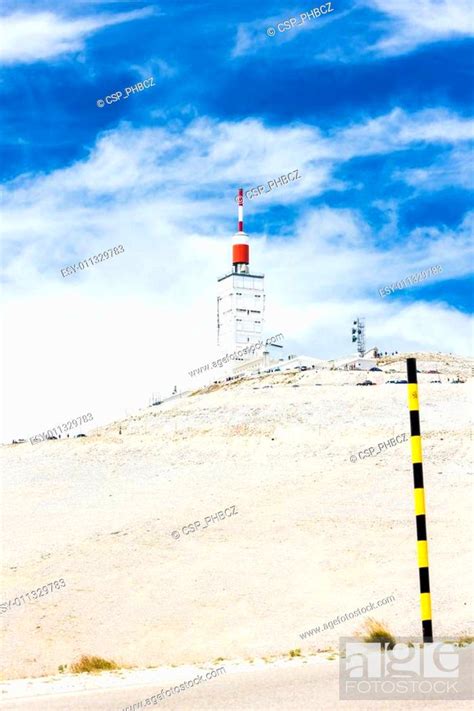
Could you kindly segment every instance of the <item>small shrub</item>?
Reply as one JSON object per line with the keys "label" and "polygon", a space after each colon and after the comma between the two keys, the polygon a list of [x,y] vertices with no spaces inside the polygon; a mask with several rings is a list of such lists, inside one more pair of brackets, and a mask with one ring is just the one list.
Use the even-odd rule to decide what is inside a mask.
{"label": "small shrub", "polygon": [[368,618],[364,625],[365,632],[362,636],[364,642],[382,642],[387,643],[387,648],[392,650],[396,643],[395,638],[382,622],[378,622],[373,618]]}
{"label": "small shrub", "polygon": [[289,656],[292,657],[297,657],[301,656],[301,649],[299,648],[292,650],[289,651]]}
{"label": "small shrub", "polygon": [[119,667],[115,662],[106,660],[100,657],[83,655],[78,661],[71,664],[71,669],[72,673],[97,672],[97,671],[118,669]]}
{"label": "small shrub", "polygon": [[457,644],[457,646],[462,647],[472,644],[474,641],[474,637],[466,635],[462,635],[457,641],[455,644]]}

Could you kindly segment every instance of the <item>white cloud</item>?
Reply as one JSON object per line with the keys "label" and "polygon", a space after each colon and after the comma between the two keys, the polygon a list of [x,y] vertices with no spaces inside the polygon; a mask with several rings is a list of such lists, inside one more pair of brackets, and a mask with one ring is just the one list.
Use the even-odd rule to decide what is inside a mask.
{"label": "white cloud", "polygon": [[413,114],[409,114],[399,108],[394,108],[390,113],[344,129],[337,131],[337,153],[346,157],[357,155],[383,154],[407,148],[416,144],[427,144],[451,145],[472,140],[474,136],[474,122],[470,119],[464,119],[444,109],[426,109]]}
{"label": "white cloud", "polygon": [[425,44],[439,41],[472,36],[474,32],[473,17],[473,6],[471,0],[419,0],[415,3],[410,0],[362,0],[362,3],[384,14],[388,19],[385,27],[386,35],[376,43],[372,49],[384,55],[395,55],[405,53]]}
{"label": "white cloud", "polygon": [[[352,11],[347,10],[343,12],[331,13],[318,17],[301,20],[301,12],[287,12],[277,16],[239,24],[237,31],[236,40],[231,54],[233,58],[255,53],[261,48],[266,47],[268,48],[293,41],[298,37],[301,32],[325,32],[332,22],[340,20]],[[283,31],[278,30],[278,25],[294,18],[298,24],[294,25],[289,31],[283,26]],[[269,36],[266,31],[270,28],[275,31],[275,35]],[[311,11],[309,10],[303,11],[307,14]],[[317,41],[319,37],[316,33]]]}
{"label": "white cloud", "polygon": [[[354,0],[348,9],[343,10],[334,4],[334,13],[314,21],[308,21],[282,33],[277,31],[277,24],[293,16],[299,20],[299,13],[289,11],[281,16],[268,18],[239,25],[231,57],[238,57],[255,53],[259,50],[299,40],[301,32],[312,31],[317,61],[342,62],[371,59],[381,56],[394,56],[408,53],[423,45],[435,42],[471,37],[474,33],[474,14],[472,0],[419,0],[415,3],[411,0]],[[358,11],[366,6],[377,13],[370,17],[368,25],[360,23]],[[367,28],[372,36],[375,31],[380,38],[372,45],[368,44],[363,31]],[[331,41],[321,49],[321,36],[319,32],[329,32]],[[265,34],[268,27],[276,28],[276,35],[270,38]],[[332,32],[329,28],[333,22],[337,23],[338,32]]]}
{"label": "white cloud", "polygon": [[252,52],[256,52],[264,43],[270,39],[266,34],[265,28],[262,22],[256,23],[243,23],[238,26],[235,44],[233,48],[231,56],[234,57],[238,57],[246,55]]}
{"label": "white cloud", "polygon": [[153,77],[155,80],[163,78],[170,78],[177,75],[179,70],[163,60],[156,58],[151,58],[148,62],[141,65],[128,65],[130,70],[136,71],[140,79],[146,79]]}
{"label": "white cloud", "polygon": [[0,32],[2,39],[0,46],[0,62],[5,64],[28,63],[47,60],[68,53],[77,52],[83,49],[85,38],[96,31],[109,26],[146,17],[153,13],[153,8],[144,9],[112,15],[104,15],[96,17],[82,17],[78,19],[68,19],[51,12],[43,12],[31,13],[20,11],[0,17]]}
{"label": "white cloud", "polygon": [[411,186],[422,190],[434,192],[446,188],[459,187],[468,190],[472,190],[474,186],[473,173],[473,151],[468,149],[457,148],[427,166],[396,171],[392,178],[402,180]]}
{"label": "white cloud", "polygon": [[[19,177],[8,187],[4,199],[5,366],[6,438],[31,435],[85,412],[93,412],[97,422],[105,422],[147,401],[153,390],[167,395],[175,384],[184,383],[186,372],[214,359],[216,279],[230,267],[231,236],[236,226],[235,189],[241,181],[248,188],[298,168],[303,178],[246,204],[246,227],[251,236],[251,258],[254,269],[266,272],[268,304],[266,335],[284,332],[287,345],[328,358],[351,350],[346,328],[356,313],[366,313],[370,340],[389,351],[405,347],[467,352],[467,318],[444,304],[421,304],[426,324],[443,323],[443,329],[421,329],[414,307],[381,299],[376,289],[431,265],[443,264],[443,277],[452,278],[469,273],[469,218],[456,230],[421,228],[381,249],[372,230],[355,209],[310,208],[307,201],[337,184],[332,175],[340,163],[359,154],[381,153],[423,142],[463,143],[467,135],[465,121],[445,111],[409,115],[400,111],[327,136],[314,127],[298,125],[271,129],[254,120],[223,124],[200,118],[181,131],[153,127],[136,130],[125,124],[100,136],[90,155],[79,163],[44,176]],[[282,227],[280,235],[256,234],[254,216],[275,203],[299,208],[297,220]],[[123,243],[126,252],[63,279],[59,269],[80,261]]]}

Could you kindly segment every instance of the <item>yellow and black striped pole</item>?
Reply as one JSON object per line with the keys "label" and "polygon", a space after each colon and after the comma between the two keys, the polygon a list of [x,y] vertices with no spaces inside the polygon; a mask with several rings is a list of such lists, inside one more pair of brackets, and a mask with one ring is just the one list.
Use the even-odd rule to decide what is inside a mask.
{"label": "yellow and black striped pole", "polygon": [[418,561],[420,589],[420,602],[423,637],[423,642],[433,642],[431,605],[427,534],[423,475],[422,451],[419,410],[416,358],[407,358],[408,402],[410,418],[412,463],[414,480],[414,492],[417,538]]}

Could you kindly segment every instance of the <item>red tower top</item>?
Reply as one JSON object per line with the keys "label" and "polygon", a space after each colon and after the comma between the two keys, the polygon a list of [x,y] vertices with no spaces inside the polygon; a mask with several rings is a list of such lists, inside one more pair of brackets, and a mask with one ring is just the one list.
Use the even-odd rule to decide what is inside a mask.
{"label": "red tower top", "polygon": [[241,187],[238,192],[238,231],[233,238],[233,263],[234,271],[248,271],[249,257],[249,245],[248,236],[243,231],[243,190]]}

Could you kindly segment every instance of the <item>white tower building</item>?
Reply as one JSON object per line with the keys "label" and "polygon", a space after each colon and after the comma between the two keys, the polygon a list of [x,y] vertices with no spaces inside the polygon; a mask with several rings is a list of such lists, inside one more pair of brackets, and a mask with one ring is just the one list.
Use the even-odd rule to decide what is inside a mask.
{"label": "white tower building", "polygon": [[243,189],[239,189],[238,196],[238,230],[233,239],[233,262],[232,271],[218,279],[217,314],[217,341],[221,355],[229,354],[241,349],[248,344],[254,344],[261,340],[263,332],[265,300],[264,289],[264,274],[250,273],[249,266],[249,243],[248,236],[243,230]]}

